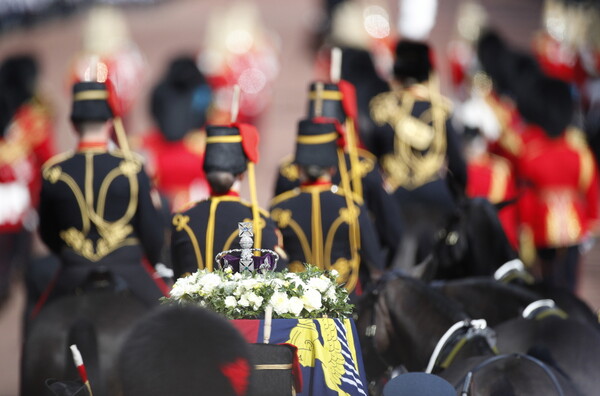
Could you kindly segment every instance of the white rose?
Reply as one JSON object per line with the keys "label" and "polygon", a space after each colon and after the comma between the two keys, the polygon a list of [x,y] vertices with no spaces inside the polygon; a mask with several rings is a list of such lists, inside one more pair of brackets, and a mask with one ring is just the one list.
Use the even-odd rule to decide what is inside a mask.
{"label": "white rose", "polygon": [[322,303],[321,299],[322,297],[320,292],[314,289],[307,289],[301,298],[304,304],[304,308],[309,312],[320,309],[322,307]]}
{"label": "white rose", "polygon": [[250,303],[247,298],[245,294],[243,295],[242,295],[238,302],[239,305],[243,307],[247,307],[251,304]]}
{"label": "white rose", "polygon": [[172,290],[170,292],[170,296],[177,299],[181,298],[185,294],[192,294],[196,292],[197,288],[194,283],[194,279],[191,277],[184,277],[186,278],[181,278],[177,280],[173,286]]}
{"label": "white rose", "polygon": [[238,272],[234,273],[232,279],[236,281],[240,281],[238,280],[242,279],[242,275]]}
{"label": "white rose", "polygon": [[236,298],[232,296],[229,296],[225,298],[225,306],[229,308],[233,308],[237,306],[237,302]]}
{"label": "white rose", "polygon": [[246,290],[252,290],[255,286],[259,284],[259,283],[257,280],[253,279],[245,279],[240,282],[242,287]]}
{"label": "white rose", "polygon": [[275,292],[270,299],[269,304],[273,306],[273,310],[279,315],[285,314],[289,312],[289,305],[290,301],[286,293],[282,292]]}
{"label": "white rose", "polygon": [[335,287],[332,286],[327,290],[326,295],[327,300],[331,301],[335,301],[337,298]]}
{"label": "white rose", "polygon": [[315,289],[322,293],[324,293],[330,285],[330,282],[325,279],[319,278],[311,278],[308,282],[308,287],[311,288]]}
{"label": "white rose", "polygon": [[339,272],[336,270],[334,269],[330,271],[330,274],[335,278],[337,278],[339,276]]}
{"label": "white rose", "polygon": [[208,294],[212,293],[222,282],[220,276],[213,273],[209,273],[200,278],[198,282],[198,286],[200,287],[202,291]]}
{"label": "white rose", "polygon": [[251,305],[252,303],[252,305],[255,310],[259,309],[264,299],[262,296],[259,296],[252,292],[248,293],[247,292],[246,298]]}
{"label": "white rose", "polygon": [[299,316],[302,311],[304,308],[304,304],[302,300],[298,297],[293,296],[289,300],[289,312],[295,316]]}
{"label": "white rose", "polygon": [[226,294],[231,294],[235,291],[237,286],[236,282],[228,281],[223,285],[223,289]]}

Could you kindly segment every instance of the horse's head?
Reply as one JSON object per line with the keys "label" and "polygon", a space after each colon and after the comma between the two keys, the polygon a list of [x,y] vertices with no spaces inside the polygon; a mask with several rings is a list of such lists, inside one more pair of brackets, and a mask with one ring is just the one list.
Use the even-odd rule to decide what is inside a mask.
{"label": "horse's head", "polygon": [[[373,296],[369,297],[370,304],[359,307],[359,329],[362,339],[363,349],[371,348],[369,356],[373,357],[377,370],[403,365],[410,371],[424,370],[438,340],[452,324],[467,318],[457,305],[431,289],[423,282],[406,276],[398,275],[396,277],[385,282]],[[364,353],[366,367],[370,365]],[[372,355],[376,351],[376,358]]]}

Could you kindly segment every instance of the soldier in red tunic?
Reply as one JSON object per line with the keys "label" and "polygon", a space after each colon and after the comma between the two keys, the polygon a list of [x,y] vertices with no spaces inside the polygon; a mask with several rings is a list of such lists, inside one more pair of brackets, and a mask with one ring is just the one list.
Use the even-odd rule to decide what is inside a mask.
{"label": "soldier in red tunic", "polygon": [[595,162],[582,131],[570,125],[573,115],[573,103],[568,85],[561,81],[543,77],[534,83],[531,95],[518,97],[517,102],[520,112],[529,125],[523,132],[522,140],[527,142],[525,149],[517,160],[523,187],[519,204],[520,217],[522,221],[522,240],[536,247],[539,265],[544,283],[575,291],[579,258],[579,244],[595,229],[598,218],[598,176]]}
{"label": "soldier in red tunic", "polygon": [[11,269],[15,264],[29,265],[31,234],[36,225],[37,217],[35,211],[38,203],[41,180],[39,170],[42,164],[53,155],[51,116],[47,107],[36,94],[37,61],[29,55],[18,55],[5,60],[0,67],[0,194],[2,201],[0,208],[0,298],[6,295],[11,277]]}
{"label": "soldier in red tunic", "polygon": [[169,201],[171,209],[176,211],[191,201],[198,201],[209,197],[209,188],[203,168],[206,134],[204,127],[212,97],[210,88],[192,58],[184,56],[173,60],[161,82],[154,88],[151,101],[151,111],[156,123],[156,129],[143,138],[142,148],[147,158],[148,170],[158,189]]}

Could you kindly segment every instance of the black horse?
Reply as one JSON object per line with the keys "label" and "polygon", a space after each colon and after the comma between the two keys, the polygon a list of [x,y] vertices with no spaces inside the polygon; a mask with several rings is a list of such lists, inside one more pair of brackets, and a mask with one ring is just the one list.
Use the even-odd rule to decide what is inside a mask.
{"label": "black horse", "polygon": [[550,299],[554,301],[557,307],[566,313],[570,319],[586,324],[600,331],[600,326],[596,316],[589,306],[575,295],[564,289],[548,288],[541,284],[520,284],[499,282],[490,277],[475,277],[455,280],[432,282],[431,287],[460,304],[461,308],[470,316],[486,319],[489,325],[493,326],[520,316],[528,305],[538,300],[545,299]]}
{"label": "black horse", "polygon": [[405,235],[406,241],[402,241],[402,248],[395,258],[392,267],[414,275],[426,281],[433,279],[458,279],[473,276],[491,276],[503,264],[517,258],[517,254],[510,244],[498,219],[496,207],[484,198],[468,198],[464,197],[453,212],[448,214],[443,226],[436,228],[432,222],[429,226],[423,226],[421,234],[413,235]]}
{"label": "black horse", "polygon": [[68,347],[72,344],[76,344],[80,350],[87,368],[91,385],[95,396],[106,396],[116,394],[117,388],[115,368],[117,356],[123,341],[137,319],[149,309],[134,297],[126,293],[117,293],[110,291],[99,291],[77,296],[66,296],[54,301],[44,308],[31,324],[24,343],[21,367],[21,396],[50,395],[44,384],[46,379],[52,378],[73,380],[79,378]]}
{"label": "black horse", "polygon": [[[378,287],[368,293],[358,307],[358,327],[367,375],[373,383],[396,367],[411,371],[427,370],[447,378],[459,391],[463,387],[470,372],[477,367],[477,378],[489,370],[501,370],[502,381],[486,385],[485,390],[470,394],[477,395],[506,394],[498,393],[510,388],[515,390],[514,394],[530,395],[577,394],[570,382],[553,368],[541,362],[540,370],[525,370],[533,360],[520,355],[512,355],[504,358],[501,365],[483,363],[497,357],[493,344],[493,333],[479,322],[471,321],[458,305],[430,288],[424,283],[410,277],[398,276],[390,280],[384,279]],[[471,384],[468,389],[480,389],[480,384],[476,387]],[[374,385],[374,395],[378,392]]]}
{"label": "black horse", "polygon": [[496,327],[498,338],[498,348],[504,351],[512,353],[526,353],[539,359],[554,367],[572,381],[580,390],[580,395],[597,395],[600,389],[600,377],[597,372],[597,368],[600,363],[600,334],[597,329],[585,323],[570,319],[565,319],[555,315],[531,315],[531,319],[515,318]]}

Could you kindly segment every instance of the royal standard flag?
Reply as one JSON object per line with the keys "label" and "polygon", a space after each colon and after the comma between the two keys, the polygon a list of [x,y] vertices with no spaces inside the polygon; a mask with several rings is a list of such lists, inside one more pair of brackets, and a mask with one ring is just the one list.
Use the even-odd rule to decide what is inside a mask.
{"label": "royal standard flag", "polygon": [[[303,378],[302,392],[297,395],[314,396],[356,396],[367,396],[366,386],[367,386],[358,337],[354,323],[351,319],[340,319],[323,318],[319,319],[276,319],[272,320],[270,344],[289,343],[295,345],[298,349],[298,356]],[[249,342],[262,344],[264,336],[264,320],[232,320],[233,323]]]}

